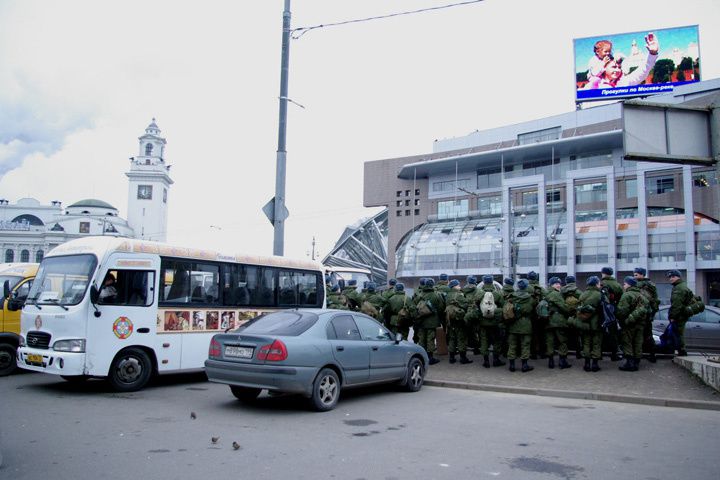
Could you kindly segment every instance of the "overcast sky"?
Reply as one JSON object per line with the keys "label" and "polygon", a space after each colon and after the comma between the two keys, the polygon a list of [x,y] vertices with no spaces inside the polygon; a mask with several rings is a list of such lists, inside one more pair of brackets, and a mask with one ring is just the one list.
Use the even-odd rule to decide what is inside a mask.
{"label": "overcast sky", "polygon": [[[154,116],[167,141],[166,156],[174,183],[169,192],[168,241],[182,245],[272,255],[273,230],[260,208],[274,195],[283,0],[210,0],[189,2],[145,0],[104,1],[0,0],[0,196],[12,201],[31,196],[46,204],[57,199],[68,205],[84,198],[97,198],[113,204],[126,218],[128,158],[138,153],[138,138]],[[567,0],[487,0],[476,4],[376,21],[314,30],[291,42],[289,97],[307,108],[289,105],[288,126],[286,256],[306,256],[315,235],[319,254],[326,255],[345,227],[379,211],[362,207],[363,162],[432,152],[432,141],[574,110],[573,38],[699,24],[702,75],[707,79],[720,77],[720,3],[716,0],[605,2],[590,3]],[[292,27],[309,26],[448,4],[454,0],[292,0]]]}

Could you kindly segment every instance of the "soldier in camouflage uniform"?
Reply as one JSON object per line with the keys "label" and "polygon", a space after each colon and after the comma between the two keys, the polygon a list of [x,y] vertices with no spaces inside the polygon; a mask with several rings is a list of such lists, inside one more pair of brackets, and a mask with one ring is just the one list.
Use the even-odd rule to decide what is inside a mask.
{"label": "soldier in camouflage uniform", "polygon": [[546,348],[546,354],[548,357],[548,368],[555,368],[554,357],[554,342],[557,341],[559,357],[559,365],[560,369],[570,368],[572,366],[567,362],[568,348],[567,344],[568,340],[567,332],[569,312],[561,291],[562,283],[560,277],[552,277],[549,282],[549,286],[545,298],[549,306],[550,318],[545,332]]}
{"label": "soldier in camouflage uniform", "polygon": [[[393,290],[393,294],[387,301],[386,310],[390,329],[394,335],[401,334],[403,339],[408,339],[410,325],[412,324],[413,306],[411,301],[407,296],[404,290],[404,284],[396,282]],[[400,314],[403,309],[409,315],[403,319]]]}
{"label": "soldier in camouflage uniform", "polygon": [[327,297],[327,308],[332,309],[344,310],[348,310],[347,302],[347,298],[341,293],[339,285],[335,285],[331,287],[330,292]]}
{"label": "soldier in camouflage uniform", "polygon": [[[608,293],[608,298],[616,310],[623,293],[623,288],[613,276],[614,272],[613,268],[609,267],[602,267],[601,274],[601,289],[606,289]],[[611,361],[618,361],[619,357],[618,353],[619,347],[619,333],[617,328],[617,324],[613,321],[605,332],[605,336],[608,348],[611,353]]]}
{"label": "soldier in camouflage uniform", "polygon": [[636,267],[633,274],[641,293],[645,296],[648,301],[648,314],[644,324],[643,336],[644,338],[644,345],[649,354],[648,360],[652,363],[656,363],[655,344],[652,332],[652,323],[655,316],[659,309],[659,298],[656,285],[646,277],[647,272],[645,268],[640,267]]}
{"label": "soldier in camouflage uniform", "polygon": [[478,324],[478,335],[480,343],[480,352],[483,356],[483,367],[490,368],[489,355],[489,348],[492,344],[493,354],[493,366],[496,367],[506,365],[501,359],[502,341],[499,331],[499,325],[502,324],[502,308],[505,302],[503,297],[500,291],[496,290],[492,276],[487,275],[483,277],[483,287],[475,293],[476,304],[480,305],[487,291],[491,293],[496,307],[493,318],[486,318],[481,312]]}
{"label": "soldier in camouflage uniform", "polygon": [[622,339],[624,363],[618,367],[623,371],[637,371],[642,357],[643,335],[649,305],[648,301],[640,291],[637,285],[637,281],[632,276],[627,276],[624,280],[624,293],[621,298],[616,311],[616,317],[622,328],[621,333]]}
{"label": "soldier in camouflage uniform", "polygon": [[376,291],[376,284],[373,282],[368,282],[366,294],[363,296],[360,311],[372,317],[381,322],[383,322],[383,309],[385,308],[386,302],[382,295]]}
{"label": "soldier in camouflage uniform", "polygon": [[439,275],[439,280],[436,284],[436,291],[437,291],[445,296],[450,292],[449,281],[448,275],[444,273]]}
{"label": "soldier in camouflage uniform", "polygon": [[387,286],[382,292],[382,294],[385,300],[387,300],[392,296],[393,296],[395,292],[395,288],[394,288],[397,283],[397,281],[395,278],[391,278],[388,282]]}
{"label": "soldier in camouflage uniform", "polygon": [[[504,321],[500,321],[498,327],[498,331],[501,337],[501,347],[500,352],[501,356],[505,356],[507,359],[508,347],[508,339],[507,326]],[[503,287],[501,291],[503,298],[503,304],[508,301],[509,296],[515,292],[514,284],[516,284],[512,278],[505,278],[503,281]]]}
{"label": "soldier in camouflage uniform", "polygon": [[343,295],[347,296],[348,302],[348,306],[350,310],[356,311],[360,311],[361,300],[360,295],[357,291],[357,280],[353,279],[349,279],[346,285],[342,290]]}
{"label": "soldier in camouflage uniform", "polygon": [[466,364],[474,362],[467,358],[467,330],[464,318],[467,307],[467,300],[460,287],[459,280],[453,280],[449,282],[450,291],[446,297],[446,315],[448,334],[448,339],[449,361],[452,364],[456,363],[455,355],[459,353],[460,357],[460,364]]}
{"label": "soldier in camouflage uniform", "polygon": [[[538,355],[543,359],[545,357],[544,340],[544,335],[547,319],[540,318],[535,310],[532,314],[532,323],[531,356],[532,359],[537,359]],[[527,275],[529,286],[527,292],[531,294],[536,305],[544,298],[545,292],[539,283],[539,277],[536,272],[530,271]]]}
{"label": "soldier in camouflage uniform", "polygon": [[577,325],[583,332],[583,356],[585,360],[584,370],[587,372],[591,371],[596,372],[600,370],[599,364],[602,354],[601,348],[602,338],[602,318],[601,294],[599,286],[600,279],[596,276],[591,276],[586,281],[587,287],[580,297],[580,302],[578,308],[578,314],[576,318]]}
{"label": "soldier in camouflage uniform", "polygon": [[478,341],[473,333],[475,333],[474,326],[479,319],[479,310],[475,302],[475,297],[477,290],[477,278],[471,275],[466,278],[466,283],[462,290],[465,297],[467,299],[468,305],[465,318],[466,329],[466,335],[468,342],[468,346],[473,349],[473,355],[479,355]]}
{"label": "soldier in camouflage uniform", "polygon": [[671,304],[668,315],[669,321],[675,324],[679,345],[678,356],[686,356],[684,333],[687,320],[692,316],[692,312],[688,311],[688,307],[692,301],[694,296],[692,291],[688,288],[686,283],[682,278],[679,270],[669,270],[666,274],[673,286],[671,294]]}
{"label": "soldier in camouflage uniform", "polygon": [[517,356],[518,345],[520,345],[521,352],[520,356],[522,363],[522,372],[530,371],[534,368],[527,363],[530,356],[530,346],[532,334],[532,317],[536,307],[536,303],[532,296],[528,291],[528,280],[522,279],[517,282],[518,290],[511,295],[508,301],[513,304],[515,317],[508,326],[508,334],[509,348],[508,352],[509,366],[509,370],[512,372],[516,371],[515,364],[515,360]]}
{"label": "soldier in camouflage uniform", "polygon": [[578,288],[576,284],[576,277],[569,274],[566,278],[566,284],[561,288],[561,293],[568,309],[568,346],[574,346],[577,360],[582,358],[582,349],[583,343],[581,330],[576,325],[576,321],[577,308],[579,304],[579,299],[582,293]]}
{"label": "soldier in camouflage uniform", "polygon": [[415,309],[417,313],[415,324],[418,326],[418,344],[425,349],[428,354],[430,366],[440,361],[433,355],[436,350],[435,338],[436,330],[441,324],[441,318],[444,318],[445,305],[441,295],[434,290],[434,281],[431,277],[425,280],[425,285],[419,289],[420,291],[415,302]]}

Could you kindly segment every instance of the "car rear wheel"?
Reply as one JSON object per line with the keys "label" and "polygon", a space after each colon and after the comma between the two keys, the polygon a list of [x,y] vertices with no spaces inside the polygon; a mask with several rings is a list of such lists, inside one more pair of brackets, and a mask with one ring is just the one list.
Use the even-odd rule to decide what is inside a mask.
{"label": "car rear wheel", "polygon": [[406,391],[413,392],[420,390],[424,382],[425,368],[422,361],[416,357],[413,357],[408,364],[407,371],[407,375],[405,383],[403,386]]}
{"label": "car rear wheel", "polygon": [[261,392],[261,389],[257,388],[244,387],[234,386],[230,386],[230,389],[233,395],[239,400],[243,402],[249,402],[254,401],[258,397]]}
{"label": "car rear wheel", "polygon": [[10,374],[17,368],[16,359],[16,350],[10,345],[4,344],[0,346],[0,376],[5,376]]}
{"label": "car rear wheel", "polygon": [[311,400],[313,408],[318,411],[328,411],[333,409],[336,405],[339,399],[340,389],[340,382],[336,372],[329,368],[323,368],[318,374],[313,384],[313,388]]}
{"label": "car rear wheel", "polygon": [[151,376],[152,370],[151,360],[143,350],[136,348],[129,348],[119,353],[111,364],[108,380],[116,391],[129,392],[140,390],[147,384]]}

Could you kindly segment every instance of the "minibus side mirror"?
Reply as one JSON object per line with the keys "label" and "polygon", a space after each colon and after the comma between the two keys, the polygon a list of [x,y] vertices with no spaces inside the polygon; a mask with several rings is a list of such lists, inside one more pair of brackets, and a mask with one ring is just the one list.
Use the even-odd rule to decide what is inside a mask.
{"label": "minibus side mirror", "polygon": [[9,280],[6,280],[3,285],[3,298],[9,298],[10,294],[10,289]]}
{"label": "minibus side mirror", "polygon": [[93,284],[90,289],[90,299],[93,304],[97,304],[99,297],[99,291],[95,285]]}

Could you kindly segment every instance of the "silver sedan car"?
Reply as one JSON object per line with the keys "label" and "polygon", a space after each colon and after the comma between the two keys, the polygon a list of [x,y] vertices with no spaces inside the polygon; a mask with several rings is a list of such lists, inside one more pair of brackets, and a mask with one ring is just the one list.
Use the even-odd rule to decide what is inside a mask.
{"label": "silver sedan car", "polygon": [[418,391],[422,386],[429,359],[424,349],[412,343],[395,338],[389,330],[372,318],[362,313],[327,309],[297,309],[270,313],[256,317],[234,331],[215,335],[211,341],[208,360],[204,363],[209,381],[228,384],[233,394],[242,401],[254,401],[263,389],[273,392],[298,393],[310,399],[313,407],[320,412],[330,410],[337,405],[341,389],[383,383],[396,383],[409,391]]}
{"label": "silver sedan car", "polygon": [[[711,306],[706,306],[704,311],[689,318],[685,327],[685,341],[687,350],[713,352],[720,351],[720,308]],[[665,330],[668,324],[668,318],[669,306],[663,305],[656,314],[653,323],[653,334],[659,338]]]}

